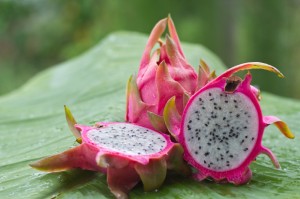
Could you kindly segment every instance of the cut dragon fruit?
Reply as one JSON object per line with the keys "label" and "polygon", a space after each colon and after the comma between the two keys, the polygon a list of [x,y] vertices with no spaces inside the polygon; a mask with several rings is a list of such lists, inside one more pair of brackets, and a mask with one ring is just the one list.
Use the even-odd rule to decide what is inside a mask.
{"label": "cut dragon fruit", "polygon": [[166,176],[167,169],[172,169],[184,174],[189,174],[189,169],[182,159],[183,150],[181,146],[172,142],[168,136],[140,126],[128,123],[108,122],[99,122],[93,127],[81,125],[77,125],[75,120],[67,107],[65,107],[65,111],[68,123],[71,129],[80,145],[59,154],[45,158],[29,165],[34,168],[48,172],[57,172],[77,168],[102,172],[107,174],[107,183],[112,193],[118,198],[127,198],[127,194],[139,181],[143,182],[145,191],[150,191],[159,188],[162,184]]}
{"label": "cut dragon fruit", "polygon": [[198,172],[193,176],[200,181],[207,178],[212,178],[216,181],[221,182],[230,182],[236,184],[242,184],[246,183],[251,179],[252,173],[249,167],[250,163],[261,153],[268,155],[277,169],[279,164],[273,153],[269,149],[262,145],[262,140],[264,129],[269,125],[274,123],[285,136],[289,138],[295,138],[286,124],[275,116],[263,116],[258,100],[258,90],[250,85],[251,81],[251,73],[247,74],[244,80],[236,76],[231,76],[235,73],[241,70],[256,69],[265,69],[277,73],[280,78],[284,76],[275,68],[266,64],[253,62],[239,65],[228,70],[213,80],[207,83],[197,92],[190,98],[182,115],[182,117],[176,109],[174,98],[170,99],[166,106],[164,113],[164,118],[169,131],[179,136],[179,141],[185,149],[184,157],[190,165],[196,168]]}

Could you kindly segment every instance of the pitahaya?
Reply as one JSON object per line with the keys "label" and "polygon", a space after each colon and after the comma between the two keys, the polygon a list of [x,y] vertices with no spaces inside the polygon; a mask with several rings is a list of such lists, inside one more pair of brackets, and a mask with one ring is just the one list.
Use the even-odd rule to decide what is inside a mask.
{"label": "pitahaya", "polygon": [[261,153],[266,154],[272,161],[276,168],[280,167],[278,162],[271,150],[262,145],[262,138],[265,127],[271,124],[275,124],[284,135],[289,138],[295,138],[286,124],[275,116],[263,116],[258,99],[258,90],[250,85],[252,77],[250,73],[246,74],[244,81],[233,74],[241,70],[256,69],[265,69],[276,73],[280,77],[284,76],[275,68],[266,64],[253,62],[239,65],[228,70],[216,78],[205,85],[190,98],[182,115],[176,110],[175,99],[171,98],[168,102],[164,111],[164,117],[167,126],[170,132],[178,137],[184,149],[184,159],[198,171],[193,176],[199,180],[211,178],[218,182],[228,182],[236,184],[242,184],[246,183],[251,179],[252,173],[249,167],[250,163]]}
{"label": "pitahaya", "polygon": [[75,124],[76,122],[68,108],[65,106],[65,111],[70,128],[80,145],[59,154],[45,158],[29,165],[34,168],[48,172],[56,172],[68,170],[75,168],[102,172],[107,174],[107,182],[110,189],[116,198],[128,198],[127,194],[139,181],[143,182],[145,192],[159,188],[162,184],[166,176],[167,169],[172,169],[184,174],[189,174],[189,168],[184,162],[182,158],[183,150],[179,144],[171,142],[169,136],[157,132],[134,124],[114,122],[99,122],[93,127]]}
{"label": "pitahaya", "polygon": [[[188,98],[196,91],[197,85],[197,75],[193,68],[187,62],[183,53],[180,43],[173,21],[170,17],[163,19],[156,24],[151,33],[141,60],[137,77],[133,76],[129,79],[127,87],[127,98],[126,121],[163,132],[167,132],[162,116],[165,105],[170,98],[174,96],[176,97],[176,105],[179,112],[182,112]],[[166,25],[168,25],[170,36],[167,35],[165,43],[160,40],[160,37],[166,28]],[[158,42],[161,48],[154,50],[151,56],[151,51],[157,42]]]}

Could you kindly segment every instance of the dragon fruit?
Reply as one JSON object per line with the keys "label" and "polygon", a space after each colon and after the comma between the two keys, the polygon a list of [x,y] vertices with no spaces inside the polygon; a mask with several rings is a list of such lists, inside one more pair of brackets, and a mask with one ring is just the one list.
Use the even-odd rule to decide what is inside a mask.
{"label": "dragon fruit", "polygon": [[141,180],[145,191],[155,190],[161,186],[166,176],[167,169],[172,169],[188,176],[189,168],[184,162],[182,157],[183,151],[182,147],[177,143],[173,143],[168,136],[146,128],[134,124],[117,122],[98,122],[92,127],[90,126],[78,125],[68,108],[64,107],[68,123],[70,128],[80,145],[59,154],[45,158],[29,165],[36,169],[48,172],[58,172],[78,168],[106,173],[108,186],[116,198],[127,198],[130,190]]}
{"label": "dragon fruit", "polygon": [[[151,33],[149,38],[140,63],[140,67],[137,76],[131,76],[127,85],[127,98],[126,121],[140,125],[148,128],[155,129],[161,132],[167,132],[162,116],[164,108],[166,103],[171,97],[175,96],[177,110],[181,113],[190,95],[191,95],[197,90],[197,74],[191,66],[187,62],[183,53],[177,33],[173,22],[170,16],[167,18],[163,19],[156,24]],[[160,40],[160,37],[165,30],[167,25],[169,30],[170,36],[166,34],[166,39],[165,43]],[[159,49],[154,50],[151,56],[151,51],[157,42],[160,45]]]}
{"label": "dragon fruit", "polygon": [[277,168],[281,167],[270,149],[262,145],[262,138],[265,127],[271,124],[275,124],[284,135],[289,138],[294,138],[294,136],[286,124],[275,116],[263,116],[259,103],[258,90],[250,85],[252,77],[250,73],[246,74],[244,80],[239,77],[232,75],[241,70],[258,69],[268,70],[275,73],[280,77],[284,77],[276,68],[266,64],[254,62],[238,65],[228,70],[213,80],[207,83],[197,92],[191,97],[186,106],[182,115],[176,110],[175,98],[171,98],[166,105],[164,112],[164,118],[166,122],[166,126],[173,135],[177,136],[184,149],[184,157],[187,162],[194,167],[198,171],[194,175],[195,179],[200,180],[211,178],[218,182],[229,182],[235,184],[243,184],[249,182],[252,176],[252,173],[249,167],[250,163],[260,154],[266,154]]}

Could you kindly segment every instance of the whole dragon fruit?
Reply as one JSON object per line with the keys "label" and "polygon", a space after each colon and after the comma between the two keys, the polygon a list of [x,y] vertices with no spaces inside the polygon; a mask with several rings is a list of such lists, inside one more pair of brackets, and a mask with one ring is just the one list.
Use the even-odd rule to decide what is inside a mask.
{"label": "whole dragon fruit", "polygon": [[[170,17],[163,19],[156,24],[151,33],[149,38],[140,63],[140,67],[137,76],[131,76],[127,85],[127,98],[126,121],[140,125],[149,128],[158,130],[162,132],[167,132],[162,116],[164,108],[166,103],[171,97],[175,96],[177,110],[181,113],[190,95],[191,95],[197,90],[197,75],[193,68],[188,64],[183,53],[180,43],[173,21]],[[166,25],[168,25],[170,36],[167,35],[165,43],[160,40],[160,37],[166,28]],[[159,43],[160,47],[151,54],[151,52],[156,43]]]}
{"label": "whole dragon fruit", "polygon": [[48,157],[31,164],[30,166],[37,169],[48,172],[56,172],[68,170],[75,168],[102,172],[107,174],[107,182],[110,189],[116,198],[127,198],[130,190],[141,180],[145,191],[150,191],[159,188],[165,180],[167,169],[175,170],[183,174],[189,174],[189,168],[184,162],[182,158],[183,150],[179,144],[171,142],[169,136],[157,132],[134,124],[113,122],[99,122],[93,127],[75,124],[77,123],[67,107],[65,107],[66,116],[70,128],[80,145],[56,155]]}
{"label": "whole dragon fruit", "polygon": [[200,181],[207,178],[212,178],[216,181],[221,182],[228,182],[236,184],[242,184],[246,183],[251,179],[252,173],[249,167],[250,163],[261,153],[268,155],[277,169],[280,167],[278,162],[273,154],[269,149],[262,145],[262,140],[264,129],[269,125],[274,123],[285,136],[289,138],[295,138],[286,124],[275,116],[263,116],[258,99],[258,90],[251,86],[251,75],[249,72],[243,80],[233,74],[241,70],[256,69],[265,69],[277,73],[280,78],[284,76],[275,68],[266,64],[253,62],[239,65],[228,70],[204,86],[190,98],[182,115],[176,110],[175,99],[171,98],[168,102],[164,111],[164,117],[169,131],[178,136],[180,142],[184,148],[184,159],[191,165],[197,169],[197,173],[193,176]]}

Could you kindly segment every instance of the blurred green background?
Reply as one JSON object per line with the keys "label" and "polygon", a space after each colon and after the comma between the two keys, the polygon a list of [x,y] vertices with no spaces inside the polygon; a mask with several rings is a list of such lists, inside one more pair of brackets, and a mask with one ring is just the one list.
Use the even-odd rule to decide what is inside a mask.
{"label": "blurred green background", "polygon": [[254,84],[259,86],[262,90],[282,95],[300,99],[300,92],[298,87],[300,83],[300,36],[300,0],[201,0],[197,1],[155,0],[148,1],[134,0],[38,0],[0,0],[0,96],[20,86],[38,72],[46,68],[74,57],[95,45],[104,37],[113,31],[124,30],[135,31],[149,34],[155,23],[160,19],[165,17],[170,13],[176,25],[181,41],[202,44],[214,52],[224,61],[227,66],[231,66],[250,61],[259,61],[268,63],[277,67],[286,75],[285,79],[278,79],[275,75],[262,71],[254,71]]}

